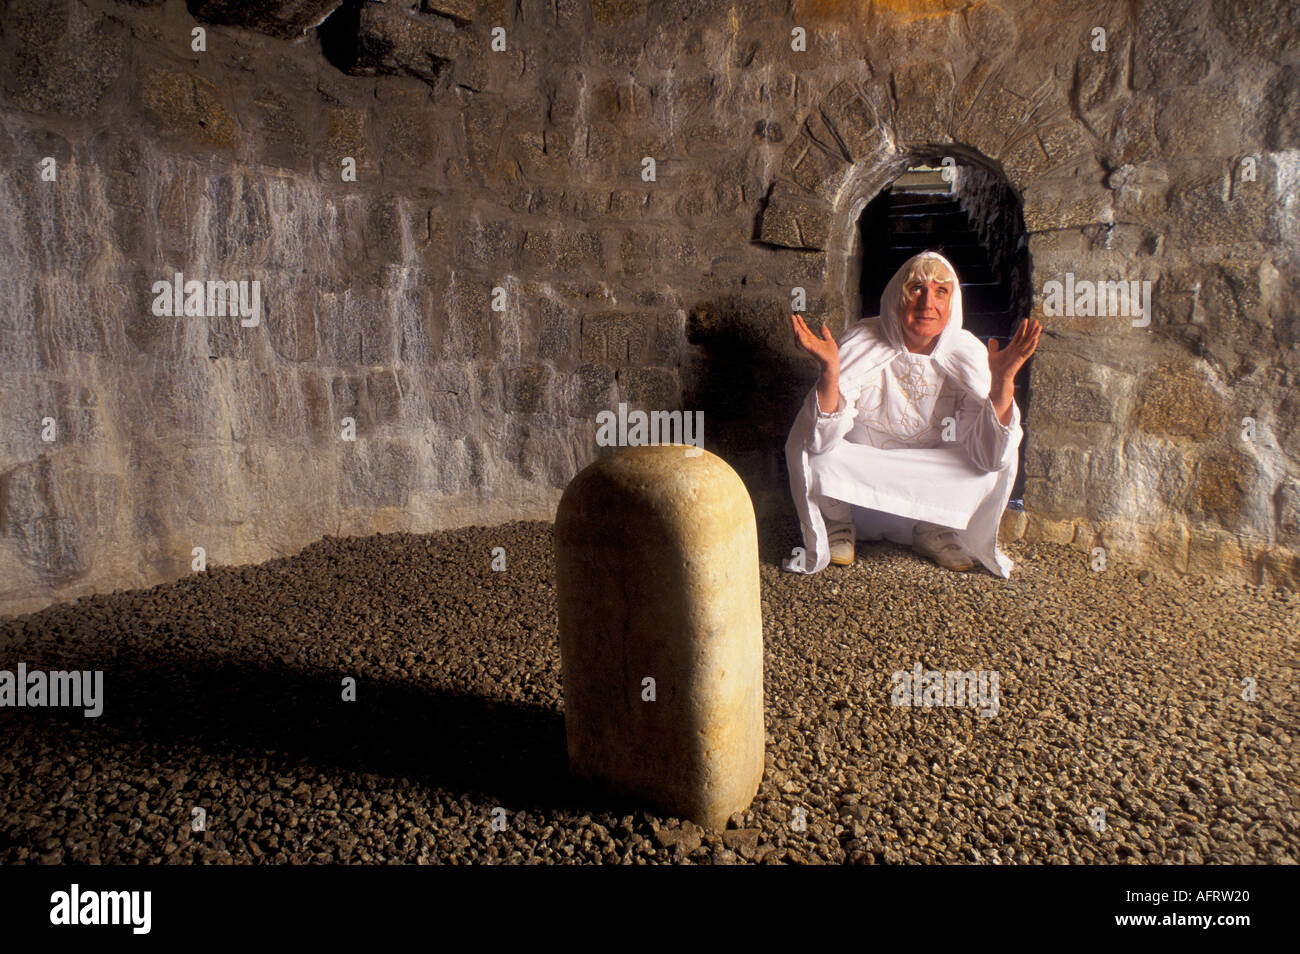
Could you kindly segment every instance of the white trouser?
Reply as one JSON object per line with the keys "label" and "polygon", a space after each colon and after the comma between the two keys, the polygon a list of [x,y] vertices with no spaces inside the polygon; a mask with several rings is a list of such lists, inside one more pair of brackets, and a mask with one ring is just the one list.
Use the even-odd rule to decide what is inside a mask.
{"label": "white trouser", "polygon": [[843,523],[852,521],[856,529],[856,539],[864,541],[888,540],[904,546],[912,546],[915,526],[924,523],[916,519],[850,504],[845,501],[823,495],[818,500],[818,505],[828,523]]}
{"label": "white trouser", "polygon": [[[909,528],[919,520],[960,530],[966,529],[972,515],[999,481],[999,473],[978,471],[959,449],[952,447],[884,450],[845,441],[830,451],[810,457],[813,499],[829,498],[890,517],[911,518]],[[905,530],[901,525],[868,519],[869,539],[895,539],[884,532],[887,528],[898,534]]]}

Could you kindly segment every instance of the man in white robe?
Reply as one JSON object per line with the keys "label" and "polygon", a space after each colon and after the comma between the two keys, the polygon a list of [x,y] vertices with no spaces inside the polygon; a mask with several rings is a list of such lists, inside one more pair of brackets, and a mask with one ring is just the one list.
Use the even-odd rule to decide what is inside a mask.
{"label": "man in white robe", "polygon": [[1015,374],[1037,347],[1041,323],[1024,321],[1004,350],[992,339],[987,349],[963,327],[960,285],[951,263],[938,253],[926,252],[907,260],[881,295],[881,316],[858,321],[836,341],[826,327],[816,336],[798,315],[792,316],[797,339],[821,364],[821,375],[797,416],[786,446],[792,494],[802,525],[803,547],[783,563],[790,572],[816,573],[831,563],[852,564],[855,539],[892,539],[954,570],[973,568],[975,560],[999,577],[1008,578],[1013,562],[997,548],[997,529],[1017,474],[1017,453],[1023,433],[1013,395]]}

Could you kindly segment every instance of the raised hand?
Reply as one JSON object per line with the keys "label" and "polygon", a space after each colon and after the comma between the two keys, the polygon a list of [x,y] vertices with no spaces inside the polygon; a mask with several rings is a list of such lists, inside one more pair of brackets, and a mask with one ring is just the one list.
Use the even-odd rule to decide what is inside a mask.
{"label": "raised hand", "polygon": [[833,375],[838,375],[839,363],[838,346],[829,327],[823,323],[820,335],[814,334],[808,327],[801,315],[795,313],[791,319],[798,344],[816,359],[823,369],[823,373],[830,371]]}
{"label": "raised hand", "polygon": [[799,345],[816,359],[822,367],[817,386],[819,409],[825,413],[834,413],[839,407],[840,397],[838,389],[839,357],[838,346],[829,327],[824,323],[820,335],[813,334],[800,314],[793,314],[792,319],[794,331]]}
{"label": "raised hand", "polygon": [[1042,329],[1041,322],[1024,318],[1005,348],[1000,349],[996,339],[988,339],[988,359],[990,371],[995,382],[1001,380],[1010,381],[1033,353],[1036,349]]}

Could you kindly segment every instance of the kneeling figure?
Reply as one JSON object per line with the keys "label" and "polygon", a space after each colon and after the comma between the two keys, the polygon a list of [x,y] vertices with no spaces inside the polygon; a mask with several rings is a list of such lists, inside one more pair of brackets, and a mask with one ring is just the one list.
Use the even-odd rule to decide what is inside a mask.
{"label": "kneeling figure", "polygon": [[790,572],[816,573],[831,563],[852,564],[856,539],[888,539],[909,546],[945,567],[962,571],[980,564],[999,577],[1008,578],[1013,562],[997,548],[997,529],[1016,477],[1018,448],[1023,436],[1019,410],[1013,399],[1014,377],[1036,348],[1042,324],[1025,319],[1004,349],[990,339],[987,349],[963,327],[960,284],[951,262],[935,252],[924,252],[908,260],[891,279],[881,298],[881,316],[860,320],[836,340],[827,327],[814,335],[799,314],[792,317],[796,338],[821,366],[821,375],[798,415],[785,447],[792,493],[801,520],[804,552],[784,561]]}

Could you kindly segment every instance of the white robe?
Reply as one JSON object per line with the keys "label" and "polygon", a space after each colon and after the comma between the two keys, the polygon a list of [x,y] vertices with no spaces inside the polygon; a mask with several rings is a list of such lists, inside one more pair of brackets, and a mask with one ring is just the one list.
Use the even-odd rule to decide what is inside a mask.
{"label": "white robe", "polygon": [[[785,570],[814,574],[829,565],[829,544],[818,498],[827,496],[862,508],[953,528],[963,548],[996,576],[1009,577],[1013,562],[997,548],[997,529],[1016,477],[1018,448],[1023,435],[1019,410],[1014,401],[1011,422],[1004,426],[998,420],[989,396],[991,381],[985,345],[961,327],[960,289],[955,290],[948,322],[930,356],[911,354],[903,345],[900,318],[892,304],[904,277],[901,268],[882,295],[883,315],[857,322],[840,337],[840,408],[828,415],[819,410],[816,386],[808,394],[785,445],[792,493],[801,522],[804,550],[783,561]],[[942,440],[946,417],[952,417],[951,441]]]}

